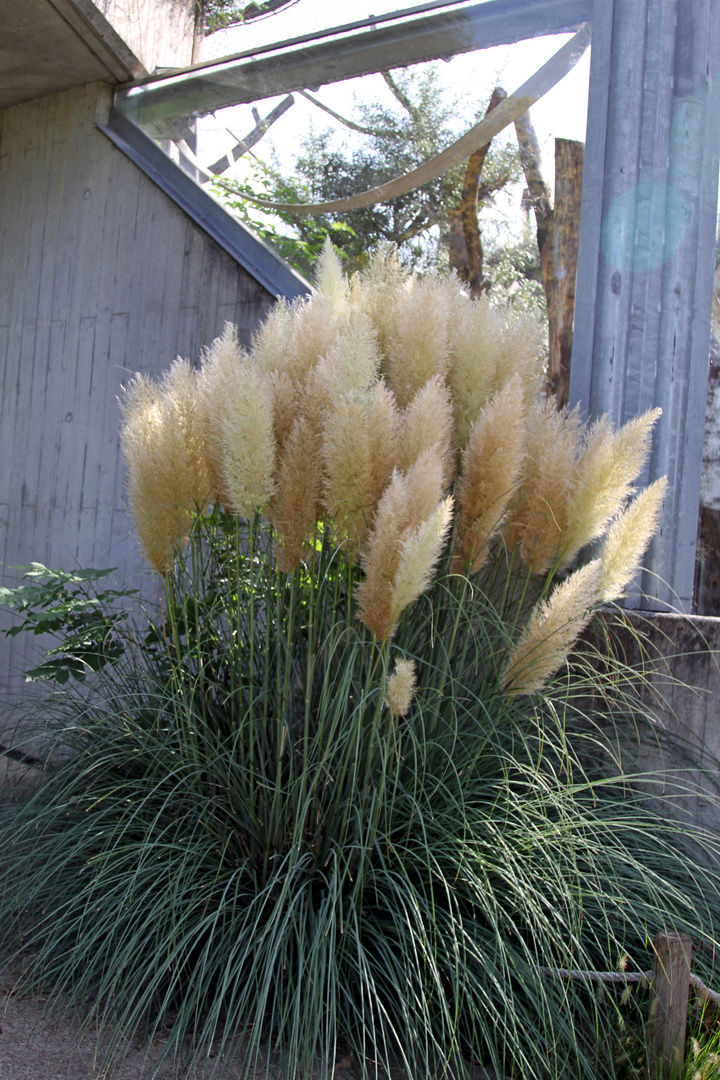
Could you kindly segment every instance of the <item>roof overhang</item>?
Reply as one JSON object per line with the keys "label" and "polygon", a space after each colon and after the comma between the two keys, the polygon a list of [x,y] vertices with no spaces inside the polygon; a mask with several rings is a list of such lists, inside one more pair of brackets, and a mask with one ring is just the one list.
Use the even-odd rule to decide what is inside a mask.
{"label": "roof overhang", "polygon": [[104,81],[113,85],[146,76],[147,72],[142,63],[121,39],[104,16],[91,0],[0,0],[0,108],[97,81]]}

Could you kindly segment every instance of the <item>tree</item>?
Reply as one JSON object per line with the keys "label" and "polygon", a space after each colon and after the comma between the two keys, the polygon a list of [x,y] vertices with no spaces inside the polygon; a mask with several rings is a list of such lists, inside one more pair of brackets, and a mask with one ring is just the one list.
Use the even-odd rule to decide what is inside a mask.
{"label": "tree", "polygon": [[[304,95],[339,121],[354,136],[339,143],[330,129],[312,130],[304,140],[291,177],[283,176],[278,168],[256,160],[248,183],[225,188],[228,203],[300,270],[306,274],[328,234],[349,271],[361,268],[379,243],[395,243],[404,262],[415,270],[448,263],[451,256],[451,215],[461,204],[466,169],[458,168],[405,195],[380,204],[342,214],[303,217],[284,210],[273,215],[288,231],[280,231],[272,220],[237,195],[256,194],[277,202],[323,202],[343,198],[376,186],[413,169],[442,150],[483,113],[463,117],[458,101],[446,98],[435,67],[420,73],[382,74],[392,101],[357,104],[357,119],[345,119],[309,95]],[[491,145],[483,165],[480,205],[491,205],[495,194],[518,180],[521,176],[518,150],[510,144]]]}
{"label": "tree", "polygon": [[246,22],[264,15],[271,14],[298,1],[296,0],[255,0],[249,3],[245,0],[201,0],[200,6],[201,14],[201,24],[205,32],[211,33],[234,24]]}

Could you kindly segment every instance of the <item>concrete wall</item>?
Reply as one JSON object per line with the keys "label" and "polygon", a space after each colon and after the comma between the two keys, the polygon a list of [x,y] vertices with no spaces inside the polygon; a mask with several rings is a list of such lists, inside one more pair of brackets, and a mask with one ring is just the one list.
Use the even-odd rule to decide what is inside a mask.
{"label": "concrete wall", "polygon": [[196,0],[93,0],[94,6],[98,8],[121,38],[138,58],[150,73],[157,67],[182,67],[192,63],[195,43],[196,17]]}
{"label": "concrete wall", "polygon": [[[628,739],[627,761],[636,757],[642,769],[664,771],[668,780],[668,789],[687,828],[708,828],[720,832],[720,618],[634,611],[621,614],[604,613],[588,632],[589,638],[603,650],[605,631],[610,633],[617,657],[643,672],[645,678],[640,695],[642,707],[653,719],[653,727],[640,727],[636,735]],[[659,789],[655,780],[649,789],[656,794]]]}
{"label": "concrete wall", "polygon": [[[159,374],[179,354],[192,359],[232,320],[246,341],[274,300],[95,128],[95,112],[109,103],[109,88],[95,84],[0,110],[0,564],[6,568],[36,560],[55,567],[116,566],[125,581],[140,563],[125,509],[123,468],[118,454],[118,392],[135,370]],[[0,703],[11,671],[18,675],[25,668],[26,635],[7,641],[0,632]]]}

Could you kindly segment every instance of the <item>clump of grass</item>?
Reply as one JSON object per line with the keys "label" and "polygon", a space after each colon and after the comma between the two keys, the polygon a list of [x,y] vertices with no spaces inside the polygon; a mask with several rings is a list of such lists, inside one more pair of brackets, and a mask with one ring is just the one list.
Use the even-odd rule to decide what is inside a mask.
{"label": "clump of grass", "polygon": [[[162,575],[162,608],[99,622],[112,629],[112,649],[100,649],[94,686],[56,718],[57,736],[70,751],[33,799],[5,814],[0,842],[11,855],[0,916],[4,944],[22,941],[27,988],[48,983],[88,1006],[89,1021],[119,1033],[139,1027],[167,1038],[166,1054],[195,1061],[239,1042],[248,1076],[269,1046],[282,1054],[290,1080],[317,1068],[328,1077],[349,1045],[363,1076],[386,1074],[396,1062],[410,1075],[464,1074],[478,1061],[512,1077],[612,1076],[614,1058],[595,1039],[606,1007],[552,976],[552,967],[599,968],[621,952],[640,957],[650,935],[667,925],[713,939],[713,872],[686,869],[673,820],[646,809],[645,793],[619,766],[617,724],[638,705],[621,667],[602,704],[612,701],[613,718],[592,711],[593,666],[568,661],[569,650],[597,604],[626,585],[652,533],[661,492],[631,500],[654,416],[616,438],[606,426],[586,432],[574,414],[552,414],[529,393],[531,330],[473,304],[452,280],[418,284],[385,256],[349,284],[326,253],[315,298],[274,312],[246,354],[229,330],[209,351],[197,377],[183,368],[155,389],[140,381],[130,393],[123,436],[141,544]],[[595,560],[578,566],[577,536],[608,539]],[[181,386],[185,420],[179,430],[163,398]],[[494,339],[478,343],[475,385],[469,327],[490,326]],[[600,440],[604,465],[593,472],[583,449]],[[542,430],[553,434],[557,446],[533,457]],[[183,468],[154,467],[169,446]],[[158,514],[148,501],[158,475]]]}

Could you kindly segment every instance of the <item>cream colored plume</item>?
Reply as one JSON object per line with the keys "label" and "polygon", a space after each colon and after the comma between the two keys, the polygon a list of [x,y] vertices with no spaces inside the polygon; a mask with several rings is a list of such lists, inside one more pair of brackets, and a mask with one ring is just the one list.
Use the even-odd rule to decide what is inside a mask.
{"label": "cream colored plume", "polygon": [[370,390],[377,381],[379,366],[379,356],[375,333],[368,317],[358,313],[348,325],[338,332],[328,352],[316,365],[307,384],[307,394],[316,397],[321,412],[328,407],[339,395]]}
{"label": "cream colored plume", "polygon": [[406,472],[422,453],[434,446],[445,465],[445,480],[448,485],[453,475],[455,463],[452,451],[452,442],[454,422],[452,399],[449,388],[436,376],[426,383],[415,395],[401,416],[398,444],[398,468]]}
{"label": "cream colored plume", "polygon": [[455,556],[452,568],[457,572],[477,573],[489,556],[492,540],[499,530],[509,506],[517,496],[517,486],[523,464],[525,427],[523,387],[519,376],[515,376],[485,406],[473,428],[462,456],[461,473],[455,486],[456,498]]}
{"label": "cream colored plume", "polygon": [[543,346],[545,342],[545,335],[539,320],[531,314],[521,314],[503,318],[500,339],[500,348],[493,383],[493,390],[498,390],[511,378],[516,374],[520,375],[525,394],[525,403],[528,408],[540,391],[544,377],[544,367]]}
{"label": "cream colored plume", "polygon": [[274,370],[268,377],[272,395],[273,429],[277,456],[281,454],[292,429],[294,423],[301,411],[302,394],[294,384],[287,371]]}
{"label": "cream colored plume", "polygon": [[208,502],[216,497],[217,490],[212,483],[206,460],[203,417],[199,389],[199,374],[188,361],[178,357],[161,380],[160,390],[164,405],[182,434],[185,455],[188,463],[192,501],[197,509],[202,510]]}
{"label": "cream colored plume", "polygon": [[441,282],[431,277],[418,281],[414,281],[396,296],[393,321],[388,333],[384,371],[388,385],[395,395],[400,407],[405,408],[421,388],[431,379],[438,376],[443,380],[449,367],[448,310],[442,302],[443,287]]}
{"label": "cream colored plume", "polygon": [[340,260],[334,249],[329,237],[326,237],[321,253],[318,259],[315,280],[316,287],[327,303],[332,316],[337,320],[346,316],[349,300],[349,287],[343,272]]}
{"label": "cream colored plume", "polygon": [[618,598],[633,579],[648,545],[657,531],[663,501],[667,488],[667,480],[663,477],[646,487],[612,524],[601,553],[602,571],[599,588],[600,597],[604,602]]}
{"label": "cream colored plume", "polygon": [[602,562],[597,559],[574,572],[554,589],[548,601],[540,600],[533,609],[527,624],[509,658],[501,679],[501,685],[507,694],[513,696],[532,693],[541,690],[566,657],[572,645],[588,621],[597,602],[602,576]]}
{"label": "cream colored plume", "polygon": [[441,503],[443,488],[443,464],[435,452],[427,451],[405,475],[396,470],[379,503],[372,528],[361,551],[361,563],[365,576],[357,588],[358,616],[377,638],[382,640],[391,634],[407,597],[419,583],[421,592],[434,566],[449,524],[450,502]]}
{"label": "cream colored plume", "polygon": [[372,500],[369,520],[372,524],[379,501],[390,481],[399,456],[401,419],[393,395],[381,378],[374,388],[368,411],[368,435],[369,453],[372,464]]}
{"label": "cream colored plume", "polygon": [[368,420],[371,404],[368,394],[349,393],[343,396],[327,411],[323,428],[322,451],[325,481],[324,502],[336,542],[344,545],[348,559],[354,562],[368,530],[375,500],[374,464],[371,451]]}
{"label": "cream colored plume", "polygon": [[285,442],[278,469],[277,492],[273,509],[272,522],[278,534],[277,558],[279,569],[291,573],[308,556],[308,545],[315,537],[319,518],[323,479],[320,440],[319,432],[307,417],[299,417],[295,422],[289,436]]}
{"label": "cream colored plume", "polygon": [[287,372],[288,364],[289,345],[294,315],[297,309],[297,305],[290,306],[285,299],[280,299],[272,308],[259,328],[252,336],[251,351],[257,369],[266,374],[274,372]]}
{"label": "cream colored plume", "polygon": [[497,387],[496,373],[502,350],[503,321],[499,313],[485,297],[465,305],[456,321],[449,326],[451,359],[447,380],[452,392],[455,416],[455,439],[458,447],[463,448],[483,407]]}
{"label": "cream colored plume", "polygon": [[545,399],[534,404],[527,414],[525,463],[519,491],[508,522],[503,529],[503,537],[510,550],[519,549],[522,559],[534,574],[544,574],[562,553],[567,540],[569,498],[572,492],[580,442],[581,426],[577,411],[557,410],[553,401]]}
{"label": "cream colored plume", "polygon": [[207,423],[220,450],[222,489],[229,509],[238,515],[249,516],[257,509],[267,507],[274,493],[275,440],[273,426],[273,387],[270,377],[261,373],[250,358],[239,364],[219,362],[208,364],[204,370],[204,404]]}
{"label": "cream colored plume", "polygon": [[192,372],[181,362],[175,365],[159,388],[140,374],[132,381],[121,404],[123,415],[121,443],[128,470],[128,496],[142,550],[151,565],[163,573],[167,569],[174,551],[180,550],[191,527],[193,514],[203,506],[208,496],[208,478],[203,469],[199,476],[194,433],[199,430],[197,416],[187,417],[192,407],[192,394],[186,385],[181,391],[180,386]]}
{"label": "cream colored plume", "polygon": [[202,367],[198,377],[197,396],[206,465],[215,491],[225,509],[230,509],[230,500],[225,484],[223,468],[223,439],[218,417],[224,407],[232,388],[241,377],[242,366],[248,356],[238,342],[236,330],[230,323],[226,323],[223,333],[202,355]]}
{"label": "cream colored plume", "polygon": [[646,464],[650,449],[652,428],[661,413],[661,409],[654,409],[628,422],[618,431],[614,431],[607,417],[603,417],[588,430],[578,461],[574,481],[574,488],[568,503],[568,536],[564,559],[566,566],[582,546],[602,536],[611,520],[620,510],[633,490],[632,485]]}
{"label": "cream colored plume", "polygon": [[390,593],[390,626],[387,632],[392,633],[402,612],[420,596],[430,585],[450,527],[453,501],[449,496],[436,509],[431,516],[410,532],[401,542],[398,564]]}
{"label": "cream colored plume", "polygon": [[408,283],[411,274],[400,262],[395,245],[387,245],[380,247],[372,257],[368,266],[361,274],[354,274],[350,282],[350,303],[352,311],[368,316],[377,337],[380,354],[384,355],[390,330],[393,320],[396,300]]}
{"label": "cream colored plume", "polygon": [[403,717],[408,713],[415,693],[416,683],[416,675],[414,660],[397,658],[394,671],[387,679],[385,699],[393,715]]}
{"label": "cream colored plume", "polygon": [[290,309],[292,318],[287,346],[287,354],[284,368],[297,388],[306,385],[313,370],[318,363],[332,348],[338,328],[329,304],[322,295],[316,294],[308,299],[295,301]]}

